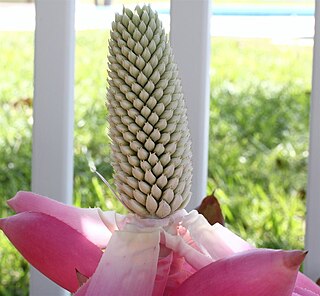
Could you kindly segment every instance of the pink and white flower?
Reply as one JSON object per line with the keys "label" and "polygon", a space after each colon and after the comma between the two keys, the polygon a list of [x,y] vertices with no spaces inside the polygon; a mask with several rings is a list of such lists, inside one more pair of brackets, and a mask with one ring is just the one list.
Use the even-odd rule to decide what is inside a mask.
{"label": "pink and white flower", "polygon": [[103,212],[99,209],[82,209],[62,204],[48,198],[28,192],[20,192],[8,202],[9,206],[18,213],[11,217],[0,219],[0,227],[23,256],[35,267],[54,282],[78,296],[87,295],[101,296],[110,295],[169,296],[208,295],[227,296],[288,296],[309,296],[320,295],[320,288],[298,270],[306,254],[302,251],[292,251],[261,249],[256,249],[226,228],[217,223],[212,226],[196,211],[187,212],[183,209],[165,219],[143,219],[134,214],[121,215],[111,211]]}

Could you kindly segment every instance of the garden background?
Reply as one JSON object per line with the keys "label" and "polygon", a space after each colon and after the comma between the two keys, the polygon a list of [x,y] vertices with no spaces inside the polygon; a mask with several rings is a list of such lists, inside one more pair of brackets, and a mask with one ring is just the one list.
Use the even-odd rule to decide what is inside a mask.
{"label": "garden background", "polygon": [[[295,40],[288,42],[276,42],[271,39],[252,39],[213,37],[211,41],[211,68],[209,162],[207,194],[212,193],[215,189],[229,228],[258,247],[293,249],[303,249],[304,236],[308,149],[309,109],[312,61],[312,40]],[[112,169],[110,165],[110,152],[107,132],[105,100],[107,72],[107,52],[108,32],[96,30],[77,32],[76,49],[75,93],[74,194],[74,205],[84,207],[99,207],[105,210],[124,211],[108,189],[88,168],[94,162],[98,170],[112,184]],[[13,214],[5,203],[19,190],[30,190],[31,174],[32,101],[33,93],[33,32],[0,32],[0,205],[0,218]],[[28,295],[28,265],[11,245],[4,235],[0,232],[0,295]],[[287,1],[278,1],[238,0],[236,4],[280,5]],[[297,1],[291,5],[313,5],[312,1]]]}

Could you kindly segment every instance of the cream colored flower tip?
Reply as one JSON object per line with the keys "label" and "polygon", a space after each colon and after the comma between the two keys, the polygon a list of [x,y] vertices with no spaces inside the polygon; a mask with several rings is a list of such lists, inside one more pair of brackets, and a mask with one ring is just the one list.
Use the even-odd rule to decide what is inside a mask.
{"label": "cream colored flower tip", "polygon": [[133,212],[143,217],[164,218],[185,207],[191,196],[192,167],[191,162],[191,144],[185,105],[178,72],[168,40],[157,14],[151,10],[150,6],[137,7],[134,11],[124,8],[122,15],[116,14],[115,19],[112,25],[111,38],[109,42],[109,86],[107,96],[107,104],[109,111],[110,136],[112,140],[112,146],[114,177],[121,201]]}

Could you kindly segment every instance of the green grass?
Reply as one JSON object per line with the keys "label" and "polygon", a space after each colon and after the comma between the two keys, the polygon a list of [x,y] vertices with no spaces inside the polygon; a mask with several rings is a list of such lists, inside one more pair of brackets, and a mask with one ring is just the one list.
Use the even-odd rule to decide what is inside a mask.
{"label": "green grass", "polygon": [[210,148],[209,153],[209,190],[217,188],[228,223],[231,229],[258,246],[278,248],[303,248],[304,228],[306,179],[308,147],[308,120],[311,77],[311,47],[275,45],[265,40],[233,40],[215,39],[213,43],[211,69]]}
{"label": "green grass", "polygon": [[[6,200],[14,195],[17,190],[30,190],[31,166],[31,142],[32,110],[28,99],[32,97],[33,88],[32,83],[33,71],[32,67],[33,63],[33,39],[31,34],[27,33],[0,33],[1,47],[0,51],[3,58],[0,61],[0,102],[1,106],[0,111],[0,185],[0,217],[5,217],[13,213],[6,206]],[[0,235],[0,295],[7,296],[18,295],[27,295],[28,289],[28,265],[1,232]]]}
{"label": "green grass", "polygon": [[[229,227],[237,233],[257,246],[277,248],[303,248],[308,137],[308,121],[312,51],[311,47],[276,45],[267,40],[242,40],[215,38],[212,43],[209,169],[208,193],[216,189]],[[98,206],[105,210],[111,208],[123,213],[123,208],[115,201],[110,192],[89,170],[89,163],[94,162],[99,170],[112,184],[112,169],[110,165],[110,151],[106,128],[107,111],[105,107],[107,33],[100,31],[78,32],[77,37],[75,107],[75,157],[74,202],[77,206],[88,207]],[[33,73],[33,37],[31,33],[6,33],[0,32],[1,49],[0,70],[0,179],[0,217],[13,214],[4,203],[20,189],[30,190],[32,108],[30,99],[33,91],[32,81]],[[1,232],[0,237],[0,295],[28,295],[27,265]]]}

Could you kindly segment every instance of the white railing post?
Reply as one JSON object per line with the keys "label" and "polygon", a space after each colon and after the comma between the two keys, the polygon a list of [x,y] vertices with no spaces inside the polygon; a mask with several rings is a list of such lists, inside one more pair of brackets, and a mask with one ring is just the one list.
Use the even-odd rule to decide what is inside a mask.
{"label": "white railing post", "polygon": [[192,198],[187,208],[189,210],[196,208],[204,197],[206,193],[208,162],[208,138],[209,116],[209,97],[210,81],[209,77],[210,59],[210,29],[211,7],[211,0],[171,0],[171,21],[170,30],[171,44],[173,48],[173,53],[179,69],[179,73],[182,80],[183,93],[185,94],[192,141],[193,164],[194,174],[193,172]]}
{"label": "white railing post", "polygon": [[311,103],[310,116],[310,144],[309,151],[307,201],[306,232],[305,247],[309,252],[306,258],[304,266],[304,272],[315,281],[320,277],[320,179],[320,114],[320,3],[316,1],[315,12],[315,30],[313,56],[313,70]]}
{"label": "white railing post", "polygon": [[[33,137],[32,168],[32,191],[54,198],[65,203],[72,203],[73,177],[73,106],[74,84],[74,60],[75,38],[74,24],[75,6],[75,0],[37,0],[35,5],[36,11],[35,52],[34,97],[33,110],[34,114]],[[69,294],[42,275],[36,270],[31,267],[30,296],[59,296]]]}

